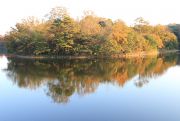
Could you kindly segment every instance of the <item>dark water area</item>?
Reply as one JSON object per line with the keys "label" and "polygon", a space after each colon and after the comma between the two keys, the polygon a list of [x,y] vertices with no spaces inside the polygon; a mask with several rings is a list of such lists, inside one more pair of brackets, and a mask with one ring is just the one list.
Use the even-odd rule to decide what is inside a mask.
{"label": "dark water area", "polygon": [[180,67],[179,54],[169,54],[167,55],[161,55],[157,57],[150,57],[125,59],[89,59],[73,60],[51,59],[24,59],[0,56],[0,121],[121,121],[180,121]]}

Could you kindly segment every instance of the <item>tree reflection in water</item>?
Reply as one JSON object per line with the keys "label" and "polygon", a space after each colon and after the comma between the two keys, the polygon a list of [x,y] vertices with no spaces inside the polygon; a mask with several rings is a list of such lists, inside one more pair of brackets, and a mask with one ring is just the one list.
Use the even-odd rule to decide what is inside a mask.
{"label": "tree reflection in water", "polygon": [[135,81],[135,85],[138,87],[142,87],[145,84],[149,83],[149,79],[158,77],[164,73],[168,68],[176,65],[178,59],[176,55],[172,56],[164,56],[143,58],[119,59],[115,59],[83,60],[72,60],[38,59],[28,59],[8,58],[9,61],[7,71],[6,69],[7,74],[11,79],[15,83],[20,87],[32,89],[35,89],[39,87],[43,84],[47,85],[48,90],[47,95],[53,98],[54,101],[60,103],[68,103],[69,99],[74,93],[78,93],[79,95],[83,95],[95,92],[99,85],[103,83],[108,83],[117,84],[122,87],[126,84],[126,82],[132,79],[133,77],[138,76],[138,80]]}

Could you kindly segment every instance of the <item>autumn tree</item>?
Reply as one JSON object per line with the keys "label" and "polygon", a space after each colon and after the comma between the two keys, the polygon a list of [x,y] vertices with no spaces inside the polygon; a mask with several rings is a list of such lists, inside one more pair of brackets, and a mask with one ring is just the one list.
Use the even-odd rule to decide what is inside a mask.
{"label": "autumn tree", "polygon": [[73,54],[75,48],[74,47],[74,40],[76,35],[79,31],[79,28],[76,22],[71,18],[67,16],[62,19],[58,19],[60,18],[55,19],[51,26],[51,28],[49,30],[50,35],[51,35],[49,42],[52,46],[51,47],[53,53],[57,55],[68,54],[66,55],[71,54]]}
{"label": "autumn tree", "polygon": [[127,41],[128,34],[130,31],[130,30],[125,24],[125,23],[119,20],[115,22],[112,27],[112,32],[109,37],[111,39],[116,41],[120,44],[122,44],[126,41]]}
{"label": "autumn tree", "polygon": [[100,33],[101,27],[99,23],[99,18],[97,17],[93,14],[88,14],[86,13],[82,20],[81,20],[79,24],[80,24],[80,26],[82,34],[89,35],[90,36],[94,36]]}
{"label": "autumn tree", "polygon": [[10,44],[8,44],[9,50],[10,51],[14,51],[14,53],[21,54],[31,54],[29,55],[36,54],[34,55],[41,53],[46,53],[44,48],[48,47],[45,41],[46,40],[43,32],[46,31],[45,27],[41,27],[45,25],[43,22],[38,20],[37,18],[33,17],[29,17],[29,18],[22,20],[22,22],[21,23],[17,23],[15,27],[5,36],[5,39],[10,41]]}
{"label": "autumn tree", "polygon": [[4,36],[4,40],[8,40],[7,48],[10,53],[21,55],[43,55],[68,56],[72,55],[79,56],[83,55],[88,56],[97,56],[101,55],[106,56],[110,56],[138,52],[143,52],[156,51],[177,49],[178,45],[177,36],[179,36],[178,31],[179,31],[178,27],[169,29],[167,26],[159,25],[150,25],[148,21],[145,20],[141,17],[136,19],[133,27],[127,26],[123,21],[119,20],[113,21],[109,19],[96,16],[92,11],[85,11],[82,19],[78,20],[73,19],[68,13],[67,9],[63,7],[56,7],[51,10],[46,19],[38,19],[34,17],[30,17],[21,21],[14,27]]}

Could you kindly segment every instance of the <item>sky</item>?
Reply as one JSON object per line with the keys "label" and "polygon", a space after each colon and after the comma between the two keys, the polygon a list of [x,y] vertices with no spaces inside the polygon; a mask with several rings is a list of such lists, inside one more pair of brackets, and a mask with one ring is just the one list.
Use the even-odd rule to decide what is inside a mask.
{"label": "sky", "polygon": [[61,6],[66,7],[72,17],[76,18],[82,16],[84,10],[90,10],[94,11],[97,16],[99,16],[114,19],[112,20],[120,19],[127,23],[128,25],[132,25],[133,24],[135,19],[139,17],[143,17],[144,19],[149,21],[152,24],[163,24],[176,23],[180,23],[180,6],[179,8],[180,1],[178,0],[0,0],[0,35],[4,34],[10,30],[10,27],[14,27],[15,24],[23,19],[28,17],[29,16],[33,16],[41,18],[46,14],[54,7]]}

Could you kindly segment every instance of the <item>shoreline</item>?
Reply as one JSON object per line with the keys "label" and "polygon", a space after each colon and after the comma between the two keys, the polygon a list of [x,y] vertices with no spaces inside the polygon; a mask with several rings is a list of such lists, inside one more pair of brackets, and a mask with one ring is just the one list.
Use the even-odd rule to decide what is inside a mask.
{"label": "shoreline", "polygon": [[161,51],[144,52],[139,52],[129,53],[116,55],[108,56],[101,55],[99,56],[92,56],[94,55],[88,56],[83,55],[85,56],[28,56],[12,54],[4,54],[8,57],[11,57],[25,59],[111,59],[126,58],[140,57],[144,57],[157,56],[163,54],[167,54],[180,52],[180,50],[163,50]]}

